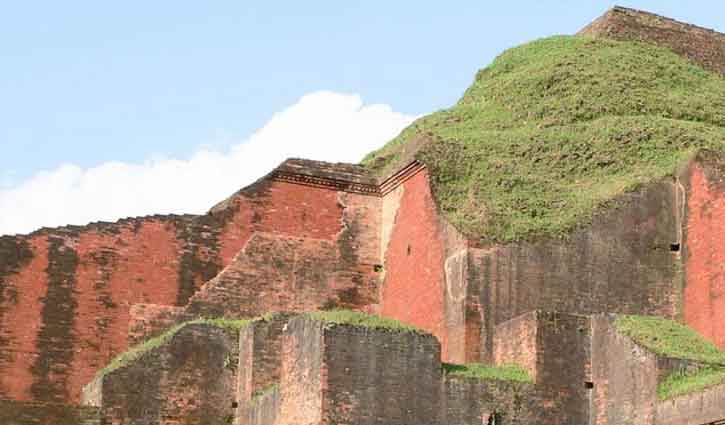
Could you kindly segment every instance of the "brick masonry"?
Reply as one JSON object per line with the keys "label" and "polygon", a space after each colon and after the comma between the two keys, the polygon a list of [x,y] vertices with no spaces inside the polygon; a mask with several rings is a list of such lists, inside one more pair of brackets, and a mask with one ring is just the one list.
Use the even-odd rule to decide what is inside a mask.
{"label": "brick masonry", "polygon": [[612,205],[617,205],[594,217],[590,225],[575,231],[565,239],[552,238],[469,249],[469,265],[466,310],[474,325],[480,325],[477,336],[473,328],[467,342],[474,345],[468,352],[479,350],[481,361],[491,359],[493,347],[493,336],[496,325],[536,309],[587,314],[605,312],[658,315],[668,317],[678,317],[682,298],[682,278],[679,252],[671,252],[671,245],[680,243],[681,232],[679,211],[683,208],[678,197],[678,187],[674,180],[665,180],[619,197]]}
{"label": "brick masonry", "polygon": [[84,403],[100,408],[103,425],[147,424],[170,425],[184,424],[213,425],[231,423],[234,418],[236,405],[235,401],[239,344],[237,332],[211,326],[198,324],[184,327],[167,343],[145,353],[137,360],[97,378],[83,390]]}
{"label": "brick masonry", "polygon": [[615,7],[580,31],[580,34],[623,40],[638,40],[657,44],[666,47],[712,71],[725,75],[725,35],[711,30],[680,22],[654,14],[621,7]]}
{"label": "brick masonry", "polygon": [[725,186],[722,165],[702,155],[692,164],[684,174],[681,185],[687,194],[687,200],[684,253],[684,266],[686,277],[683,312],[685,322],[721,348],[725,348],[725,281]]}
{"label": "brick masonry", "polygon": [[[423,164],[414,161],[381,183],[360,166],[291,159],[263,178],[199,216],[159,216],[42,230],[24,236],[0,237],[0,398],[52,406],[79,402],[82,388],[113,356],[175,324],[196,316],[253,316],[275,310],[302,311],[342,307],[377,313],[411,323],[433,334],[439,340],[442,359],[454,363],[519,361],[540,381],[558,376],[556,398],[538,388],[527,396],[542,406],[536,420],[549,421],[546,411],[569,410],[573,417],[583,417],[587,408],[602,422],[622,417],[652,418],[654,410],[630,409],[619,400],[634,395],[626,383],[603,379],[616,364],[594,348],[587,352],[587,339],[625,355],[630,346],[616,336],[598,338],[578,332],[582,314],[613,312],[658,315],[682,320],[712,341],[725,348],[722,254],[723,185],[721,159],[703,153],[680,173],[622,196],[565,239],[541,239],[503,245],[482,246],[466,240],[439,215]],[[282,345],[282,328],[255,328],[246,337],[249,382],[243,390],[234,382],[234,398],[247,397],[275,379],[287,382],[258,415],[261,422],[296,421],[312,411],[290,411],[289,397],[305,406],[320,402],[320,421],[329,400],[317,395],[315,383],[292,383],[328,366],[323,359],[307,358],[325,338],[322,330],[293,321],[288,326],[301,326],[313,340]],[[581,32],[590,35],[655,42],[721,74],[725,68],[724,35],[650,14],[616,7]],[[675,359],[655,359],[654,364],[628,359],[648,371],[640,378],[649,385],[665,371],[684,366]],[[578,366],[569,370],[547,362],[541,346]],[[547,310],[562,326],[543,326],[545,313],[523,314]],[[305,358],[304,370],[287,364],[287,379],[284,358]],[[591,328],[609,336],[606,326],[594,321]],[[595,386],[586,392],[579,387],[583,378]],[[640,388],[636,400],[649,400],[645,390]],[[448,396],[437,395],[441,407]],[[281,415],[270,418],[277,405]],[[597,360],[588,367],[587,355]]]}
{"label": "brick masonry", "polygon": [[99,413],[97,408],[89,407],[82,407],[63,404],[51,403],[28,402],[12,400],[0,400],[0,422],[4,425],[101,425]]}

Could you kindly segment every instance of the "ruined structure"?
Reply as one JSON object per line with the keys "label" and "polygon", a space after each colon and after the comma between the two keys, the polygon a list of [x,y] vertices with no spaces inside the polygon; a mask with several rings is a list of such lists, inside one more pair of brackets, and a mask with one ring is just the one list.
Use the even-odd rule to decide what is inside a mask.
{"label": "ruined structure", "polygon": [[[157,216],[38,231],[26,236],[0,236],[0,424],[116,425],[125,424],[246,424],[263,425],[350,424],[725,424],[725,356],[712,346],[725,349],[725,236],[725,168],[717,153],[703,150],[690,156],[675,173],[627,190],[566,236],[544,236],[508,242],[486,242],[461,231],[442,215],[430,183],[435,170],[412,155],[383,177],[365,166],[291,159],[201,216]],[[588,36],[643,41],[667,48],[722,76],[725,72],[725,35],[638,11],[615,7],[581,32]]]}

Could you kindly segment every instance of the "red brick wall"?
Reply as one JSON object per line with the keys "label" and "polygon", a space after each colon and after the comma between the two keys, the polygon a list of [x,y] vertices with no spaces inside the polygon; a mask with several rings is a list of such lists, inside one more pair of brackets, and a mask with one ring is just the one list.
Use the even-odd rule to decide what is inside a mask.
{"label": "red brick wall", "polygon": [[[254,232],[263,232],[284,239],[289,237],[304,238],[305,243],[326,245],[333,254],[327,259],[336,275],[332,285],[336,295],[353,294],[358,286],[371,285],[371,295],[377,295],[377,274],[373,267],[379,260],[379,198],[290,183],[264,180],[237,194],[205,216],[161,216],[126,220],[113,224],[100,223],[82,227],[43,230],[29,236],[3,237],[0,241],[0,397],[22,400],[64,401],[77,402],[83,385],[114,356],[127,349],[130,309],[135,303],[156,304],[158,308],[142,310],[134,320],[134,341],[155,329],[153,323],[165,323],[156,316],[163,306],[184,306],[201,285],[217,275],[247,243]],[[302,261],[297,267],[308,280],[315,278]],[[309,261],[320,261],[319,252],[312,250]],[[287,304],[273,304],[268,306],[283,310]],[[376,299],[367,299],[366,304],[376,304]],[[250,295],[248,302],[252,305],[255,297]]]}
{"label": "red brick wall", "polygon": [[[434,201],[430,191],[427,171],[421,171],[396,189],[402,193],[385,255],[385,278],[382,290],[382,315],[415,325],[435,335],[439,340],[442,346],[446,347],[448,339],[445,330],[444,305],[444,277],[445,245],[441,231]],[[385,196],[395,197],[399,196],[395,191]],[[443,359],[447,360],[443,347]]]}
{"label": "red brick wall", "polygon": [[691,167],[687,204],[687,213],[685,261],[686,284],[684,294],[684,319],[687,324],[695,329],[706,338],[725,349],[725,189],[720,172],[713,167],[706,164],[696,163]]}
{"label": "red brick wall", "polygon": [[0,366],[1,376],[0,389],[6,397],[24,400],[77,401],[82,387],[111,357],[127,348],[126,338],[130,305],[140,302],[175,304],[179,291],[180,247],[173,224],[162,220],[150,219],[127,224],[115,225],[110,229],[92,228],[75,231],[48,231],[28,237],[33,258],[18,272],[5,277],[3,291],[14,293],[13,297],[3,299],[2,333],[8,342],[1,347]]}

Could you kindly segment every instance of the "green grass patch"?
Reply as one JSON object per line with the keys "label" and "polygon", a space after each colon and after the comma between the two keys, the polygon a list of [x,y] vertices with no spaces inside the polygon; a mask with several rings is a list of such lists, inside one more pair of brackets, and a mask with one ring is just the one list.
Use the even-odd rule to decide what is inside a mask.
{"label": "green grass patch", "polygon": [[482,379],[500,380],[532,383],[533,380],[525,369],[518,365],[508,365],[496,367],[475,363],[461,365],[442,363],[443,373],[450,375]]}
{"label": "green grass patch", "polygon": [[173,338],[177,334],[185,327],[193,325],[207,325],[231,331],[237,331],[256,320],[265,320],[272,316],[264,316],[257,319],[232,319],[222,318],[208,319],[202,318],[189,321],[173,326],[161,334],[144,342],[132,347],[117,356],[107,365],[97,373],[97,376],[103,376],[127,365],[138,359],[146,353],[154,349],[169,343]]}
{"label": "green grass patch", "polygon": [[674,373],[670,375],[662,382],[658,386],[658,396],[660,400],[665,400],[692,393],[699,392],[711,387],[725,384],[725,368],[714,368],[705,368],[691,374],[683,373]]}
{"label": "green grass patch", "polygon": [[422,332],[421,330],[411,325],[403,323],[393,319],[383,317],[350,310],[331,310],[327,311],[319,311],[306,314],[313,319],[329,323],[346,324],[357,326],[372,328],[394,330],[418,332]]}
{"label": "green grass patch", "polygon": [[504,52],[489,66],[478,73],[474,82],[457,104],[419,119],[381,149],[368,155],[362,162],[382,178],[416,157],[427,165],[438,207],[451,223],[469,237],[486,242],[506,242],[544,236],[565,236],[576,227],[589,221],[596,212],[619,195],[642,185],[673,174],[699,150],[725,152],[725,79],[701,68],[666,49],[643,43],[615,41],[576,36],[557,36],[536,41]]}
{"label": "green grass patch", "polygon": [[660,317],[652,316],[619,315],[615,321],[615,326],[618,331],[628,336],[639,344],[662,356],[685,359],[711,364],[725,365],[725,352],[720,350],[713,344],[705,340],[694,330],[678,322]]}

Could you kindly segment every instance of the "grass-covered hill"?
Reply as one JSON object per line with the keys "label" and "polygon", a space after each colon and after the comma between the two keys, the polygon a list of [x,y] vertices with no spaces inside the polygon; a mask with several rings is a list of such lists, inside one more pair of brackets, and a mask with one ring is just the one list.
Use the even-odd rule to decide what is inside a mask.
{"label": "grass-covered hill", "polygon": [[644,43],[624,42],[573,36],[558,36],[536,41],[504,52],[488,67],[478,72],[473,84],[455,106],[419,119],[383,148],[368,155],[362,162],[382,177],[415,158],[425,163],[430,171],[433,190],[440,209],[455,226],[468,236],[490,242],[505,242],[535,237],[564,235],[590,218],[596,210],[618,195],[637,186],[672,174],[698,150],[725,151],[725,79],[703,69],[668,50]]}

